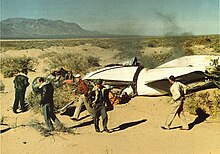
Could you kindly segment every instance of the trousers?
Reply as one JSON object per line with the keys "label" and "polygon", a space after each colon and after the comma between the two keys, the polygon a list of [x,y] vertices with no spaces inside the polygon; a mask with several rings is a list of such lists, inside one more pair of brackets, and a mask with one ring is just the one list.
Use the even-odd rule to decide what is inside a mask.
{"label": "trousers", "polygon": [[19,100],[20,102],[20,108],[23,112],[25,109],[25,103],[24,105],[25,94],[26,90],[23,90],[15,89],[15,98],[13,106],[13,112],[16,112],[17,108],[18,110]]}
{"label": "trousers", "polygon": [[108,118],[106,108],[104,105],[100,106],[99,106],[96,111],[96,107],[95,110],[94,121],[94,125],[96,130],[99,130],[99,119],[100,115],[102,118],[102,122],[104,131],[106,128],[107,130],[107,124]]}
{"label": "trousers", "polygon": [[183,128],[188,129],[188,124],[186,122],[186,118],[184,114],[183,107],[183,102],[184,104],[183,98],[179,98],[181,99],[175,100],[177,101],[171,100],[172,108],[170,112],[167,117],[165,124],[165,127],[170,128],[171,125],[176,115],[178,115],[178,116],[182,123]]}
{"label": "trousers", "polygon": [[85,95],[83,94],[82,93],[79,97],[79,101],[74,104],[75,108],[76,106],[74,114],[72,118],[78,119],[80,114],[81,109],[83,104],[83,102],[85,106],[87,111],[88,111],[91,116],[94,116],[94,110],[90,105]]}
{"label": "trousers", "polygon": [[45,121],[46,124],[50,130],[53,130],[54,128],[51,120],[52,120],[57,124],[55,125],[59,126],[63,125],[61,123],[54,113],[53,109],[50,107],[49,103],[48,103],[44,105],[43,106],[42,108]]}

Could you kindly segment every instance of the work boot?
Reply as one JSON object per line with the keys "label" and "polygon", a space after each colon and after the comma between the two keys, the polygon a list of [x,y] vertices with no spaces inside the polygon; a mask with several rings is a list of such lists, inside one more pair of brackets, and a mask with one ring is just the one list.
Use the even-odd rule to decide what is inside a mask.
{"label": "work boot", "polygon": [[65,130],[63,129],[65,128],[63,124],[60,124],[57,129],[59,131]]}
{"label": "work boot", "polygon": [[76,118],[69,118],[74,121],[78,121],[78,119]]}
{"label": "work boot", "polygon": [[189,127],[183,127],[183,126],[179,129],[182,130],[189,130]]}
{"label": "work boot", "polygon": [[95,130],[96,132],[100,132],[100,129],[99,128],[95,128]]}
{"label": "work boot", "polygon": [[18,110],[13,110],[13,113],[17,114],[20,113],[16,111]]}
{"label": "work boot", "polygon": [[112,132],[108,129],[106,128],[105,127],[103,131],[108,132],[106,133],[110,133]]}
{"label": "work boot", "polygon": [[170,128],[165,126],[161,126],[162,129],[165,130],[170,130]]}

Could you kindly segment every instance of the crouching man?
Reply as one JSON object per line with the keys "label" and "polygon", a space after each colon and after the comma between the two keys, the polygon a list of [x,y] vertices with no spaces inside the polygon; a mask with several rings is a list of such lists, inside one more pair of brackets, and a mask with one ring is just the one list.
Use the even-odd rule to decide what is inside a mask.
{"label": "crouching man", "polygon": [[108,91],[102,84],[102,80],[99,79],[97,82],[97,85],[95,86],[93,90],[95,91],[95,98],[93,102],[92,101],[92,105],[95,111],[94,120],[94,124],[96,132],[100,132],[99,123],[99,117],[102,116],[103,129],[105,130],[102,130],[108,132],[106,133],[110,133],[110,132],[107,127],[108,115],[107,117],[106,104],[108,100],[109,102],[108,95]]}
{"label": "crouching man", "polygon": [[46,125],[48,126],[49,130],[54,130],[54,128],[51,119],[55,122],[58,127],[58,130],[61,130],[63,127],[63,125],[59,120],[54,113],[54,104],[53,97],[54,89],[52,84],[47,82],[45,82],[44,78],[39,78],[39,86],[41,94],[41,99],[40,104],[42,107],[44,117]]}

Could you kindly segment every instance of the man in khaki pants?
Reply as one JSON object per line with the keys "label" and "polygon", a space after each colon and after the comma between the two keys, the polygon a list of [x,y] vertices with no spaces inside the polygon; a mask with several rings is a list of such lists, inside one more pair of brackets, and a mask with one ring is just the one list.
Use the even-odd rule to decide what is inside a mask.
{"label": "man in khaki pants", "polygon": [[83,102],[87,110],[92,117],[94,116],[94,111],[90,105],[87,99],[88,91],[88,86],[86,84],[81,78],[80,74],[76,74],[74,77],[76,78],[77,84],[77,90],[79,94],[79,98],[78,102],[76,102],[75,101],[74,106],[76,106],[74,114],[71,118],[73,120],[77,121],[79,117],[82,105],[83,105]]}
{"label": "man in khaki pants", "polygon": [[170,92],[172,96],[171,105],[172,103],[172,109],[170,113],[169,113],[165,123],[165,126],[161,126],[161,128],[165,130],[169,130],[172,123],[176,115],[176,113],[182,122],[182,125],[181,130],[188,130],[189,128],[187,122],[186,124],[186,119],[183,111],[184,97],[184,96],[186,93],[186,86],[184,84],[175,81],[175,77],[173,75],[169,77],[169,82],[171,83]]}

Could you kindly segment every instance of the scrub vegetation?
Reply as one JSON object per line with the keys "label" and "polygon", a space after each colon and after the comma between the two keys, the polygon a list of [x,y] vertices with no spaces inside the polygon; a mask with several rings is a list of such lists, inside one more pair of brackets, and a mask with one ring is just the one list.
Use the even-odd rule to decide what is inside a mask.
{"label": "scrub vegetation", "polygon": [[[9,50],[12,50],[16,52],[16,50],[39,49],[42,54],[36,58],[24,56],[22,57],[5,57],[1,58],[1,72],[5,78],[12,77],[19,72],[19,69],[24,67],[34,72],[41,59],[48,66],[48,70],[59,70],[61,67],[74,72],[72,73],[79,73],[84,74],[92,70],[94,70],[100,67],[100,58],[98,54],[90,55],[82,55],[79,53],[69,52],[65,53],[52,51],[50,52],[44,52],[49,48],[54,46],[63,48],[81,46],[88,44],[93,47],[97,47],[107,51],[108,52],[117,51],[113,58],[121,61],[136,57],[143,66],[149,68],[153,68],[168,61],[182,56],[189,55],[203,54],[220,55],[220,50],[219,35],[211,35],[209,36],[182,36],[152,37],[108,38],[99,38],[77,39],[43,40],[27,40],[1,41],[1,54]],[[220,93],[218,88],[218,90],[193,93],[187,99],[187,109],[191,114],[195,114],[196,108],[200,108],[209,114],[214,117],[218,116],[220,105]],[[75,95],[73,92],[74,86],[69,86],[65,85],[55,89],[54,99],[55,103],[55,111],[75,99]],[[31,92],[27,99],[30,108],[33,108],[36,112],[40,112],[39,101],[39,95],[32,94]],[[170,48],[169,52],[164,52],[162,48]],[[157,52],[155,55],[155,53],[149,54],[147,49]],[[5,88],[1,83],[1,89]],[[160,47],[162,47],[161,52]]]}

